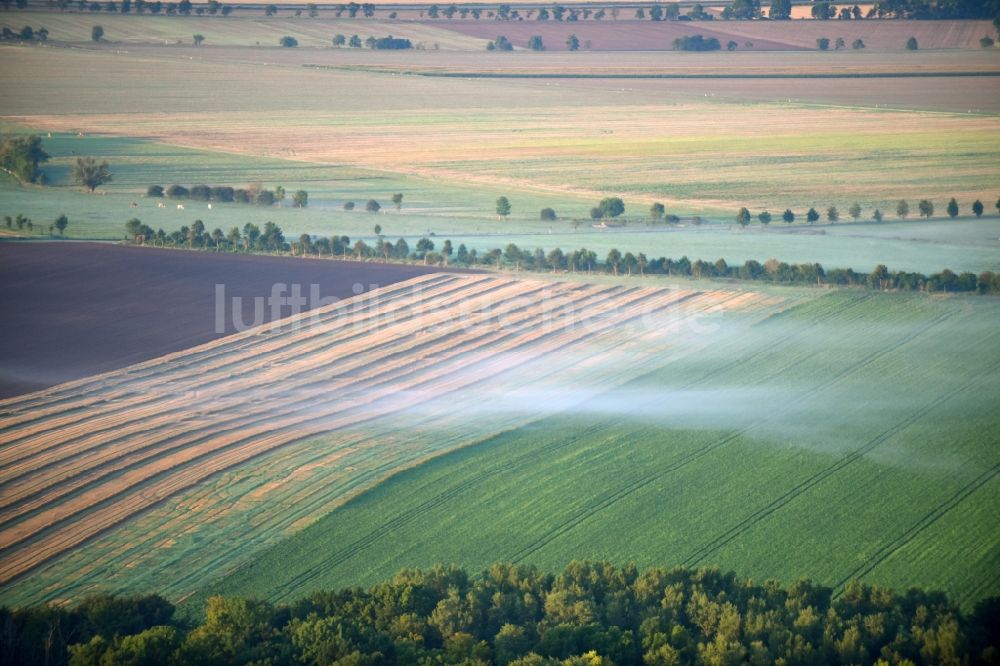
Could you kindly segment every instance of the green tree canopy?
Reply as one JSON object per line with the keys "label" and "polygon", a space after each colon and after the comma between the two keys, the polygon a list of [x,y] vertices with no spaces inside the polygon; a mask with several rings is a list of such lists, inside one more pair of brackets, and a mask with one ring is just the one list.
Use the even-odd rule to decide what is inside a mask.
{"label": "green tree canopy", "polygon": [[511,214],[511,206],[510,202],[506,196],[501,196],[496,200],[496,204],[495,208],[497,216],[501,218],[505,218]]}
{"label": "green tree canopy", "polygon": [[113,177],[107,162],[103,161],[99,163],[92,157],[79,157],[74,163],[72,169],[72,180],[74,184],[82,185],[92,192],[99,186],[111,181]]}
{"label": "green tree canopy", "polygon": [[623,200],[618,197],[606,197],[601,200],[597,207],[600,212],[600,217],[605,218],[612,218],[617,217],[624,213],[625,207]]}

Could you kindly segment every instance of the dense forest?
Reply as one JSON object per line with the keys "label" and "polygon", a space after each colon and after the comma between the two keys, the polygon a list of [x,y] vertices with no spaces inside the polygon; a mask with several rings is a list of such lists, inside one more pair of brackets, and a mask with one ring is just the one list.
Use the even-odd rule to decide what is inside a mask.
{"label": "dense forest", "polygon": [[971,613],[964,613],[945,594],[914,589],[902,593],[854,581],[839,593],[803,579],[786,586],[774,581],[756,582],[714,569],[642,569],[599,562],[572,562],[556,577],[528,566],[497,564],[474,578],[460,568],[437,566],[427,571],[405,570],[372,588],[323,591],[286,606],[242,598],[210,597],[199,624],[176,619],[173,605],[158,596],[134,597],[90,596],[71,608],[45,607],[0,610],[0,661],[5,664],[270,664],[495,664],[508,665],[707,664],[1000,664],[1000,597],[981,601]]}

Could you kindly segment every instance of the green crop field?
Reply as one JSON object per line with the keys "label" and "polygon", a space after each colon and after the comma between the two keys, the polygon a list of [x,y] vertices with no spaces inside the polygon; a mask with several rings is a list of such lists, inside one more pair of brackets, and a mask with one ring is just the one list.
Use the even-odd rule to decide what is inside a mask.
{"label": "green crop field", "polygon": [[1000,342],[994,326],[1000,311],[996,302],[836,292],[801,304],[750,328],[732,327],[701,353],[683,358],[594,399],[584,408],[553,415],[399,474],[208,587],[207,591],[291,600],[315,589],[375,582],[402,567],[453,561],[474,570],[498,559],[532,563],[554,571],[575,558],[605,558],[615,562],[717,564],[757,577],[791,580],[803,574],[835,588],[854,577],[896,586],[919,585],[946,590],[965,604],[1000,591],[1000,542],[994,525],[1000,508],[997,401],[1000,395]]}

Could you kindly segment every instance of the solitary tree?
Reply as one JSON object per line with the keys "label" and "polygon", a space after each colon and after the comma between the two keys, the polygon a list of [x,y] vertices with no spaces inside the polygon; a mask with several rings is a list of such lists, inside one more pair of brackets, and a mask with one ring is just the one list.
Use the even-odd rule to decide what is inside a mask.
{"label": "solitary tree", "polygon": [[104,31],[103,27],[99,25],[96,25],[92,27],[91,37],[93,42],[99,42],[103,40],[104,35]]}
{"label": "solitary tree", "polygon": [[827,211],[827,217],[828,221],[833,222],[837,222],[839,219],[839,210],[834,206],[830,206]]}
{"label": "solitary tree", "polygon": [[195,46],[200,46],[203,42],[205,38],[204,35],[200,34],[194,34],[193,37],[193,42]]}
{"label": "solitary tree", "polygon": [[856,221],[858,220],[861,214],[861,206],[857,203],[853,203],[849,208],[848,212],[851,218]]}
{"label": "solitary tree", "polygon": [[575,51],[579,50],[580,46],[580,42],[576,35],[570,35],[566,42],[567,47],[569,51]]}
{"label": "solitary tree", "polygon": [[764,225],[768,225],[772,221],[772,217],[770,213],[765,210],[758,214],[758,219],[760,223]]}
{"label": "solitary tree", "polygon": [[866,48],[866,46],[862,38],[857,38],[852,43],[852,48],[855,50],[860,50]]}
{"label": "solitary tree", "polygon": [[54,222],[54,226],[58,231],[61,236],[67,227],[69,222],[67,216],[64,214],[60,214]]}
{"label": "solitary tree", "polygon": [[392,195],[391,199],[397,210],[397,211],[401,209],[402,203],[404,196],[402,193],[396,193]]}
{"label": "solitary tree", "polygon": [[898,218],[902,219],[906,219],[909,213],[909,207],[908,203],[904,200],[900,200],[897,204],[896,210],[896,214]]}
{"label": "solitary tree", "polygon": [[650,210],[650,215],[653,219],[657,220],[662,219],[665,213],[665,208],[663,204],[658,202],[651,205]]}
{"label": "solitary tree", "polygon": [[916,38],[911,36],[906,43],[906,49],[913,51],[918,50],[918,43]]}
{"label": "solitary tree", "polygon": [[787,223],[792,223],[795,219],[795,215],[790,209],[786,209],[782,215],[782,219]]}
{"label": "solitary tree", "polygon": [[820,215],[815,209],[811,207],[807,212],[807,222],[811,224],[819,220]]}
{"label": "solitary tree", "polygon": [[332,43],[334,47],[340,47],[346,45],[346,38],[344,34],[338,34],[333,37]]}
{"label": "solitary tree", "polygon": [[350,211],[354,210],[356,204],[352,201],[348,201],[343,204],[343,209],[346,211]]}
{"label": "solitary tree", "polygon": [[947,205],[946,210],[950,218],[954,218],[958,216],[959,212],[959,207],[957,202],[955,198],[951,198]]}
{"label": "solitary tree", "polygon": [[873,213],[872,215],[872,219],[878,223],[882,222],[883,216],[883,215],[880,210],[876,208]]}
{"label": "solitary tree", "polygon": [[535,35],[530,38],[528,43],[529,49],[536,51],[541,51],[546,50],[541,36]]}
{"label": "solitary tree", "polygon": [[507,197],[501,196],[496,201],[496,214],[500,219],[504,219],[511,213],[511,205]]}
{"label": "solitary tree", "polygon": [[981,201],[977,199],[972,205],[972,210],[974,214],[977,218],[981,217],[984,211],[984,207]]}
{"label": "solitary tree", "polygon": [[612,218],[617,217],[625,212],[625,206],[623,200],[618,197],[606,197],[599,202],[598,207],[602,218]]}
{"label": "solitary tree", "polygon": [[818,38],[816,41],[818,49],[825,51],[829,49],[830,40],[827,38]]}
{"label": "solitary tree", "polygon": [[928,218],[933,215],[934,211],[934,207],[932,203],[928,200],[924,199],[918,203],[918,209],[921,216]]}
{"label": "solitary tree", "polygon": [[294,37],[288,36],[283,36],[279,41],[280,46],[287,48],[293,48],[298,46],[298,42]]}
{"label": "solitary tree", "polygon": [[749,224],[751,220],[751,216],[750,211],[745,207],[739,208],[736,218],[736,220],[741,227],[745,227]]}
{"label": "solitary tree", "polygon": [[106,161],[99,163],[92,157],[82,157],[77,159],[72,168],[72,178],[74,183],[87,187],[91,193],[99,186],[112,180],[112,174]]}
{"label": "solitary tree", "polygon": [[275,15],[277,12],[277,7],[272,4],[265,6],[265,16],[269,17]]}
{"label": "solitary tree", "polygon": [[294,207],[302,208],[307,207],[308,203],[308,192],[304,190],[297,190],[293,195],[292,199]]}
{"label": "solitary tree", "polygon": [[371,199],[366,203],[365,210],[370,213],[377,213],[381,208],[380,204],[374,199]]}
{"label": "solitary tree", "polygon": [[556,219],[556,214],[553,208],[543,208],[540,212],[540,219],[544,221],[552,221]]}

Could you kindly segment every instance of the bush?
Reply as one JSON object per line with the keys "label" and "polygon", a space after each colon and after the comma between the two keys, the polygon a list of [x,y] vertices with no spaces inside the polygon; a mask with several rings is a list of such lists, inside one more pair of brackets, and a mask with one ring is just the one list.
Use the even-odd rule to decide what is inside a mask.
{"label": "bush", "polygon": [[412,48],[412,44],[409,39],[395,38],[391,36],[374,39],[371,44],[371,48],[377,50],[399,50]]}
{"label": "bush", "polygon": [[350,211],[354,210],[356,204],[352,201],[348,201],[344,203],[343,207],[345,211]]}
{"label": "bush", "polygon": [[707,39],[699,34],[681,37],[674,40],[673,45],[673,50],[696,51],[711,51],[721,49],[721,45],[718,39],[711,37]]}
{"label": "bush", "polygon": [[166,195],[171,198],[186,198],[190,195],[188,189],[182,186],[176,184],[169,187],[166,191]]}
{"label": "bush", "polygon": [[190,189],[189,196],[192,200],[207,201],[211,198],[211,189],[206,185],[195,185]]}
{"label": "bush", "polygon": [[540,219],[546,221],[554,221],[557,217],[555,211],[551,208],[543,208],[540,212]]}
{"label": "bush", "polygon": [[979,41],[982,48],[992,48],[995,44],[995,40],[989,36],[983,36]]}
{"label": "bush", "polygon": [[298,43],[296,39],[290,36],[283,36],[279,41],[280,46],[286,48],[293,48],[298,46]]}
{"label": "bush", "polygon": [[919,49],[918,44],[916,37],[910,37],[906,43],[906,49],[914,51]]}
{"label": "bush", "polygon": [[146,195],[148,197],[164,197],[164,188],[159,185],[152,185],[147,188]]}
{"label": "bush", "polygon": [[825,51],[829,49],[830,41],[828,38],[818,38],[816,41],[819,50]]}

